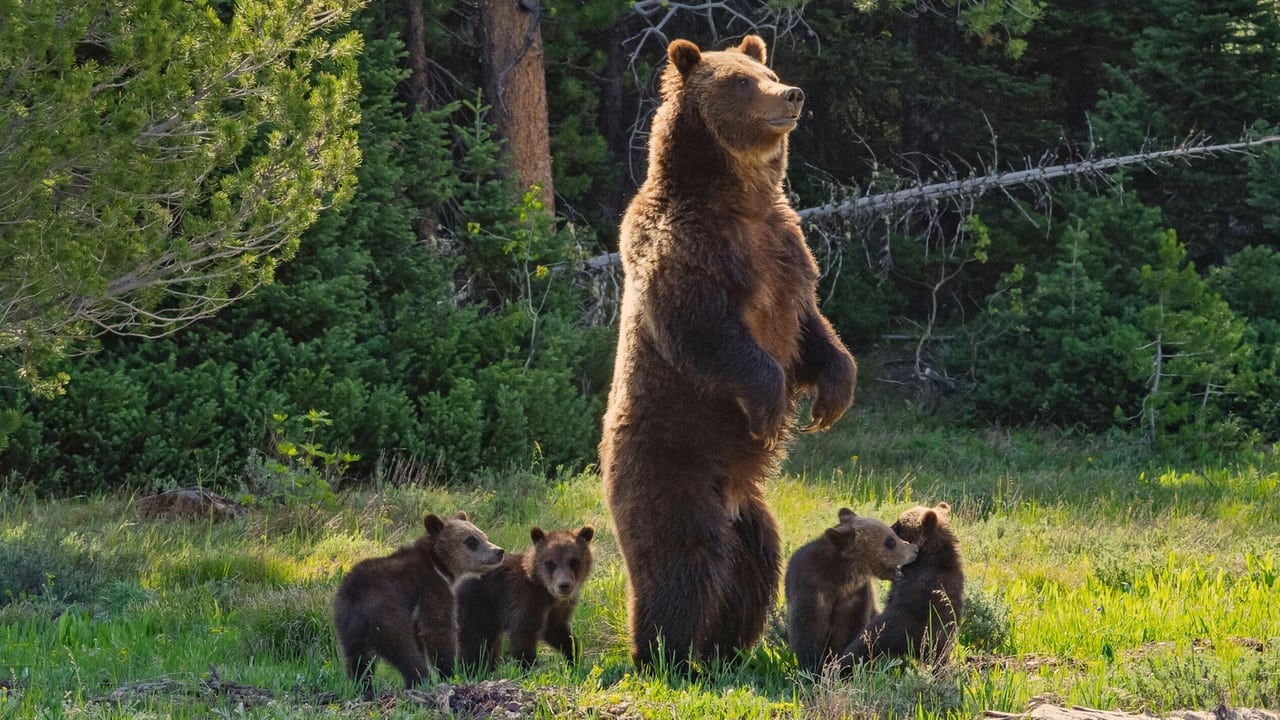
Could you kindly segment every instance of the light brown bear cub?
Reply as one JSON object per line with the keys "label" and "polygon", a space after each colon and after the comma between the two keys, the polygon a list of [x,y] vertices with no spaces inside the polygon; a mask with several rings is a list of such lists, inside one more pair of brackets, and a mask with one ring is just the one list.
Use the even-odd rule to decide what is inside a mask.
{"label": "light brown bear cub", "polygon": [[461,660],[469,667],[484,667],[491,669],[497,665],[504,632],[507,640],[507,652],[527,668],[535,661],[538,642],[542,640],[561,652],[571,663],[576,661],[578,648],[570,627],[570,620],[586,578],[591,569],[593,557],[590,544],[595,532],[590,525],[575,531],[564,530],[547,533],[535,525],[529,533],[534,545],[527,552],[508,555],[499,568],[461,585],[458,594],[459,641]]}
{"label": "light brown bear cub", "polygon": [[945,665],[955,642],[961,617],[964,576],[959,542],[950,525],[950,506],[943,501],[932,508],[919,506],[906,510],[891,527],[902,538],[916,544],[919,549],[917,561],[903,568],[902,577],[894,581],[883,611],[871,619],[849,647],[849,654],[854,661],[864,661],[880,657],[913,657],[929,666]]}
{"label": "light brown bear cub", "polygon": [[789,561],[785,579],[785,592],[788,610],[788,640],[802,670],[817,674],[826,663],[847,647],[876,612],[874,579],[893,579],[901,575],[901,567],[913,562],[918,554],[916,546],[899,538],[889,526],[878,520],[858,516],[849,508],[841,508],[838,513],[839,524],[826,530],[823,536],[798,549]]}
{"label": "light brown bear cub", "polygon": [[470,522],[464,512],[446,520],[429,513],[424,519],[425,534],[412,545],[403,547],[389,556],[367,559],[354,566],[346,575],[338,589],[334,605],[335,626],[350,676],[360,684],[366,697],[372,694],[372,669],[378,655],[384,658],[402,674],[406,688],[414,687],[429,675],[428,660],[442,676],[452,675],[457,649],[455,587],[462,581],[496,567],[503,560],[504,550],[488,541],[486,535]]}

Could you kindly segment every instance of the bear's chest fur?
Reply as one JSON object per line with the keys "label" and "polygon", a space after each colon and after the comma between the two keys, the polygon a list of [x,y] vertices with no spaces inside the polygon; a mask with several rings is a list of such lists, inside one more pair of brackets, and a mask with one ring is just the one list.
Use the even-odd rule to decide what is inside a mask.
{"label": "bear's chest fur", "polygon": [[801,337],[800,323],[805,299],[812,296],[817,278],[817,269],[802,239],[798,224],[787,216],[793,213],[774,210],[761,217],[740,219],[739,223],[736,259],[741,265],[746,282],[739,311],[745,324],[758,344],[785,368],[789,368],[798,359]]}

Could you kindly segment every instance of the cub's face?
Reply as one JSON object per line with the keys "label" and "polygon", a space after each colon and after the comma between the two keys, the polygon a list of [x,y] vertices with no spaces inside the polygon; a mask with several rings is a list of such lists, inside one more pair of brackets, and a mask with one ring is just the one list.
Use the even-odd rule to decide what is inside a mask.
{"label": "cub's face", "polygon": [[557,531],[547,534],[541,528],[534,526],[529,534],[535,545],[528,554],[531,574],[551,595],[559,600],[576,600],[591,568],[593,559],[590,542],[595,532],[591,526],[584,526],[576,531]]}
{"label": "cub's face", "polygon": [[424,525],[428,535],[436,536],[436,548],[454,579],[455,584],[465,579],[477,576],[497,567],[503,559],[504,550],[490,542],[484,532],[470,522],[465,512],[460,512],[445,520],[431,513],[424,518]]}
{"label": "cub's face", "polygon": [[664,84],[679,85],[686,101],[701,114],[705,123],[721,144],[736,152],[769,156],[785,148],[785,136],[796,127],[804,102],[804,92],[798,88],[781,83],[777,75],[765,65],[766,51],[764,42],[758,36],[747,36],[738,47],[727,51],[702,52],[696,45],[685,40],[673,41],[668,49],[670,66],[677,75],[666,79]]}
{"label": "cub's face", "polygon": [[937,545],[950,542],[951,532],[949,520],[951,508],[947,502],[940,502],[935,507],[916,506],[904,511],[892,526],[893,531],[904,540],[914,543],[926,551]]}
{"label": "cub's face", "polygon": [[901,576],[901,567],[916,561],[918,550],[917,546],[901,538],[886,524],[876,519],[857,516],[846,507],[839,511],[839,524],[825,532],[827,539],[839,548],[842,556],[851,563],[864,563],[875,576],[881,579],[891,580]]}

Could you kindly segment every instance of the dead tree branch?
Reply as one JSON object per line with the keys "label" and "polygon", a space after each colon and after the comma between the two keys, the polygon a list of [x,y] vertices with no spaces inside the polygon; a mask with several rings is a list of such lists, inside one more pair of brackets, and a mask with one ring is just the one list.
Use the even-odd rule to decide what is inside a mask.
{"label": "dead tree branch", "polygon": [[[1257,149],[1280,141],[1280,134],[1222,144],[1188,141],[1172,149],[1141,152],[1124,156],[1095,158],[1085,157],[1073,162],[1054,165],[1026,163],[1026,168],[931,183],[923,182],[923,173],[918,174],[914,185],[890,192],[870,193],[871,184],[866,194],[837,202],[798,210],[800,216],[810,227],[832,221],[860,220],[874,224],[893,225],[893,218],[907,217],[920,212],[935,216],[944,209],[955,210],[973,206],[978,199],[995,190],[1010,194],[1016,189],[1031,186],[1047,189],[1051,180],[1072,177],[1086,177],[1106,183],[1111,182],[1107,174],[1114,170],[1134,166],[1148,169],[1175,161],[1185,162],[1227,154],[1251,154]],[[605,270],[621,262],[617,253],[606,253],[587,259],[586,266],[593,270]],[[955,169],[934,161],[935,174],[955,175]],[[881,255],[879,263],[883,268],[892,263],[892,257]]]}
{"label": "dead tree branch", "polygon": [[1102,158],[1087,158],[1059,165],[1029,167],[1024,169],[916,186],[893,192],[867,195],[817,207],[804,209],[798,212],[805,221],[816,222],[835,217],[850,217],[860,215],[880,216],[905,211],[958,197],[977,199],[993,190],[1004,190],[1031,185],[1043,185],[1054,179],[1076,176],[1091,176],[1100,178],[1110,171],[1123,167],[1136,166],[1147,168],[1177,160],[1187,161],[1231,153],[1250,153],[1257,148],[1280,141],[1280,134],[1224,144],[1187,143],[1172,149],[1157,151],[1147,151],[1125,156]]}

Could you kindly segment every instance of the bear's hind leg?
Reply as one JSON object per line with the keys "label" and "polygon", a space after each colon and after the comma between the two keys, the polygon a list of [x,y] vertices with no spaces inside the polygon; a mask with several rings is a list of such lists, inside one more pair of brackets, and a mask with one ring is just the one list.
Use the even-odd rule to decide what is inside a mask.
{"label": "bear's hind leg", "polygon": [[732,589],[714,622],[712,644],[722,657],[732,658],[736,650],[749,650],[760,638],[770,609],[775,605],[781,573],[780,539],[775,519],[761,498],[751,498],[743,508],[742,516],[732,524],[732,532],[726,534],[726,541],[731,548],[731,574],[723,582]]}
{"label": "bear's hind leg", "polygon": [[718,550],[721,541],[675,550],[655,550],[645,564],[664,571],[653,576],[633,578],[630,594],[631,602],[632,657],[637,667],[652,668],[665,661],[673,670],[686,671],[690,657],[708,659],[712,649],[709,642],[726,605],[726,596],[737,592],[728,573],[729,560]]}
{"label": "bear's hind leg", "polygon": [[411,618],[406,617],[385,617],[381,625],[376,628],[372,641],[377,650],[402,676],[406,689],[419,685],[430,673]]}
{"label": "bear's hind leg", "polygon": [[356,650],[346,652],[346,665],[348,674],[356,683],[365,699],[373,699],[373,689],[372,678],[376,656],[372,652]]}

